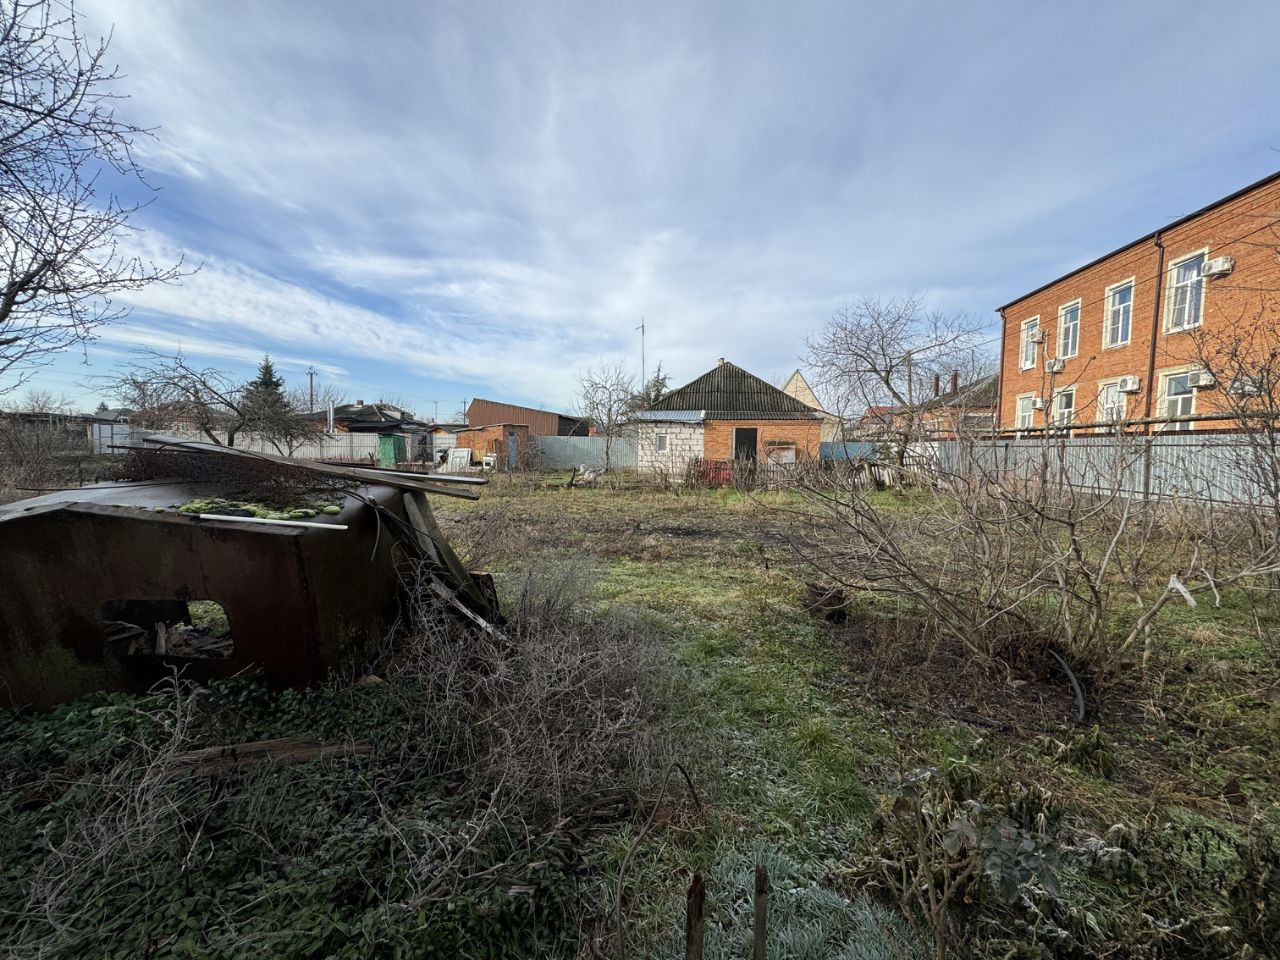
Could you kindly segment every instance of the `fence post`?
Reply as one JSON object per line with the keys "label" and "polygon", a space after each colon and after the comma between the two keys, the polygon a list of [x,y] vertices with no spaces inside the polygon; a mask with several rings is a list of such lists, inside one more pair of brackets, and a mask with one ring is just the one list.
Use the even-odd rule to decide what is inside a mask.
{"label": "fence post", "polygon": [[769,885],[767,868],[763,865],[757,865],[755,869],[755,879],[753,905],[754,909],[754,918],[752,960],[765,960],[765,951],[767,927],[767,898],[769,890]]}
{"label": "fence post", "polygon": [[1153,447],[1153,438],[1151,434],[1147,433],[1144,440],[1143,471],[1143,501],[1150,500],[1151,484],[1151,463]]}
{"label": "fence post", "polygon": [[686,934],[685,941],[685,960],[702,960],[704,943],[705,891],[705,882],[701,872],[695,872],[687,897]]}

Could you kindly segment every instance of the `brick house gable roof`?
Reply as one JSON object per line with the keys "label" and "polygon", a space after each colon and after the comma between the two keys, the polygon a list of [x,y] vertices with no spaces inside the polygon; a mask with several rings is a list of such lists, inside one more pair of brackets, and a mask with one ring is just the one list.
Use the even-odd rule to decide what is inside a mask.
{"label": "brick house gable roof", "polygon": [[702,410],[706,419],[820,419],[820,413],[789,394],[732,363],[726,361],[687,384],[670,392],[650,407],[651,412]]}

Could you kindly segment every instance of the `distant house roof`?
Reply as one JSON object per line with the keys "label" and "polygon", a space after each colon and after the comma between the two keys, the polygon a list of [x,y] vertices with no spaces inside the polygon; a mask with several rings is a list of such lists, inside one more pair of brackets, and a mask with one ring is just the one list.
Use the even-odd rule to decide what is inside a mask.
{"label": "distant house roof", "polygon": [[556,436],[585,435],[587,424],[584,418],[561,413],[475,397],[467,407],[466,415],[470,425],[487,425],[505,423],[528,425],[532,434]]}
{"label": "distant house roof", "polygon": [[[354,403],[334,406],[334,422],[341,423],[350,431],[358,432],[390,428],[417,428],[425,426],[423,422],[413,417],[412,413],[392,404],[378,403]],[[306,420],[324,423],[328,419],[327,411],[313,411],[301,417]]]}
{"label": "distant house roof", "polygon": [[959,386],[957,390],[937,396],[908,407],[893,408],[893,412],[901,412],[911,409],[921,412],[938,408],[961,406],[973,408],[995,407],[997,401],[998,385],[998,375],[993,375]]}
{"label": "distant house roof", "polygon": [[836,416],[823,408],[819,399],[809,383],[800,370],[797,368],[782,387],[783,392],[799,400],[810,407],[831,417]]}
{"label": "distant house roof", "polygon": [[721,360],[717,366],[689,383],[667,394],[648,409],[651,414],[663,411],[702,411],[704,419],[820,419],[820,412],[778,388],[732,363]]}

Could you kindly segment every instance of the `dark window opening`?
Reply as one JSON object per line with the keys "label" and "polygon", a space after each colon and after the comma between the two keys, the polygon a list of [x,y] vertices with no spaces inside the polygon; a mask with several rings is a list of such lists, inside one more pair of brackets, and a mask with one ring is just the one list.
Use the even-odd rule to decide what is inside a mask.
{"label": "dark window opening", "polygon": [[733,459],[738,460],[755,461],[757,457],[757,428],[735,428],[733,432]]}
{"label": "dark window opening", "polygon": [[159,599],[130,599],[107,600],[102,609],[102,623],[107,646],[115,654],[125,657],[165,656],[204,659],[222,659],[230,656],[234,648],[229,620],[223,607],[215,601],[204,599],[185,601],[171,598]]}

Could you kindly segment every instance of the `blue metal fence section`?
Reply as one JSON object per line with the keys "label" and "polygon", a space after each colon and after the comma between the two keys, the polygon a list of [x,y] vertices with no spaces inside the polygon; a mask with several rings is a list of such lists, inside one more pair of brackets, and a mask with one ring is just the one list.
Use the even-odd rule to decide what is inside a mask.
{"label": "blue metal fence section", "polygon": [[[604,466],[606,437],[579,437],[537,436],[532,438],[534,449],[534,467],[540,469],[569,469],[576,466],[599,467]],[[631,469],[637,466],[637,447],[634,439],[619,437],[612,439],[610,453],[610,469]]]}
{"label": "blue metal fence section", "polygon": [[1149,436],[1080,435],[1069,437],[992,438],[937,441],[930,445],[930,458],[942,472],[963,476],[975,472],[1026,477],[1037,477],[1043,469],[1048,480],[1085,490],[1114,491],[1137,496],[1243,503],[1271,501],[1275,496],[1280,467],[1266,437],[1260,435],[1210,434],[1187,431],[1162,433]]}
{"label": "blue metal fence section", "polygon": [[859,460],[872,458],[875,454],[876,444],[864,441],[833,441],[820,443],[819,455],[821,460]]}

